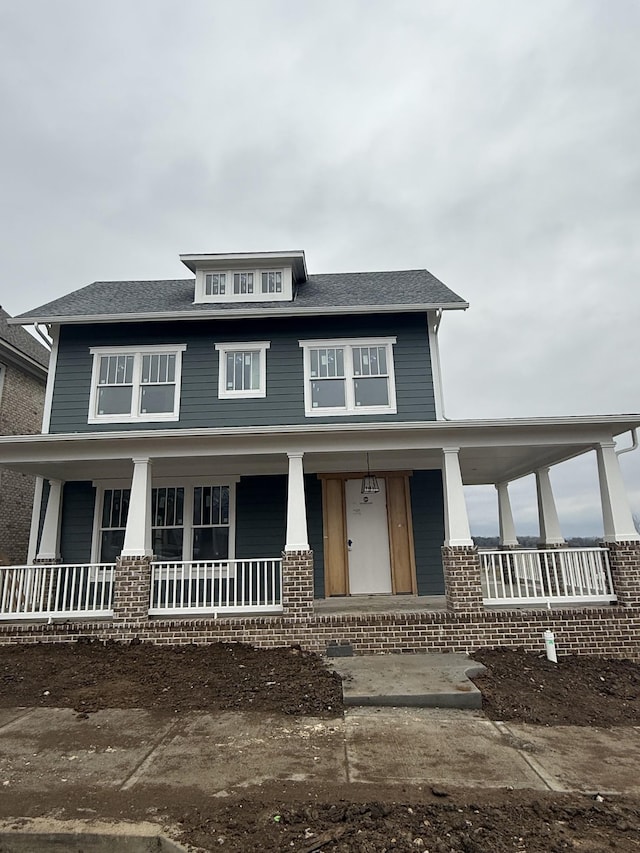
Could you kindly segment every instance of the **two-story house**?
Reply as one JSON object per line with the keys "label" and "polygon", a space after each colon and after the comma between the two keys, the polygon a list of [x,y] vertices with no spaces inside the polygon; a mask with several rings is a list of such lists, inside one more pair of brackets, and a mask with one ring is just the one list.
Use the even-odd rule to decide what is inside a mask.
{"label": "two-story house", "polygon": [[[0,435],[17,435],[40,432],[41,428],[49,351],[24,329],[6,324],[10,315],[0,306]],[[26,561],[29,538],[34,492],[34,477],[13,470],[0,467],[0,564],[19,563]]]}
{"label": "two-story house", "polygon": [[[468,648],[483,635],[488,643],[504,636],[504,616],[496,607],[577,603],[606,606],[608,615],[640,604],[640,547],[620,474],[613,437],[640,426],[640,416],[452,421],[444,419],[437,333],[445,311],[467,309],[467,303],[426,270],[309,275],[303,251],[180,256],[194,277],[180,280],[97,282],[18,317],[17,322],[47,324],[53,343],[43,435],[0,441],[0,461],[43,479],[43,501],[33,517],[35,566],[13,567],[0,588],[0,617],[9,622],[45,617],[64,625],[24,627],[19,636],[93,634],[157,640],[235,638],[270,644],[293,641],[315,648],[346,641],[364,649]],[[551,492],[549,467],[589,450],[597,453],[605,533],[602,549],[566,549]],[[463,486],[486,483],[497,485],[503,549],[479,555],[470,536]],[[508,482],[536,473],[542,548],[519,551],[509,504]],[[508,620],[514,636],[532,642],[542,610],[524,625],[522,611]],[[574,617],[571,629],[575,644],[587,628]],[[459,631],[461,613],[476,632]]]}

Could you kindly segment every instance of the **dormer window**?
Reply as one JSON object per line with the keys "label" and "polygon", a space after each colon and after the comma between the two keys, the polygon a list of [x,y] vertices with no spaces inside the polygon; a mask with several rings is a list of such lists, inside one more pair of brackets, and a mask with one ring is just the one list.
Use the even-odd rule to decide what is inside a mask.
{"label": "dormer window", "polygon": [[233,274],[233,291],[234,295],[253,294],[254,290],[254,272],[237,272]]}
{"label": "dormer window", "polygon": [[225,295],[226,287],[226,273],[207,273],[205,276],[205,296],[212,296]]}
{"label": "dormer window", "polygon": [[263,303],[293,301],[295,288],[305,284],[307,280],[306,266],[303,251],[285,252],[244,253],[219,255],[181,255],[181,259],[195,275],[194,303]]}

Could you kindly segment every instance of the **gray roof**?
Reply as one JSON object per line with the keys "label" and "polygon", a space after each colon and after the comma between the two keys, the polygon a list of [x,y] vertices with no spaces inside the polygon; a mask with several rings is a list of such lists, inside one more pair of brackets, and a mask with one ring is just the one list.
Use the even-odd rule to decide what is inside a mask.
{"label": "gray roof", "polygon": [[6,320],[11,317],[0,305],[0,352],[3,350],[3,344],[8,351],[17,351],[19,355],[25,356],[29,359],[36,362],[46,370],[49,362],[49,351],[30,334],[26,331],[18,326],[8,325]]}
{"label": "gray roof", "polygon": [[326,314],[372,309],[390,311],[445,307],[452,308],[467,308],[467,303],[426,270],[390,271],[310,275],[307,281],[298,286],[293,302],[276,301],[243,303],[238,302],[193,304],[195,279],[147,281],[96,282],[19,316],[23,320],[54,321],[58,318],[78,320],[84,318],[95,320],[147,316],[164,319],[172,315],[253,315],[257,313],[279,315],[302,313]]}

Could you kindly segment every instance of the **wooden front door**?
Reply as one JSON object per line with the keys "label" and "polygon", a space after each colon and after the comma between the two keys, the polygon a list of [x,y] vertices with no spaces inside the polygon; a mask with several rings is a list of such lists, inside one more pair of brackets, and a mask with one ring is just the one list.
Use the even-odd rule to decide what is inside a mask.
{"label": "wooden front door", "polygon": [[[323,488],[324,561],[325,596],[364,594],[371,592],[392,592],[398,594],[417,593],[411,510],[408,474],[394,472],[378,476],[382,492],[370,497],[376,498],[375,506],[359,506],[360,513],[355,512],[360,500],[360,475],[322,476]],[[376,538],[384,537],[384,542],[376,542],[376,547],[372,549],[368,540]],[[383,573],[388,579],[390,569],[390,581],[382,581]],[[350,512],[348,495],[354,504]],[[367,528],[363,527],[365,519],[369,519]],[[348,541],[351,537],[352,543],[350,551]],[[371,518],[377,512],[379,517]]]}

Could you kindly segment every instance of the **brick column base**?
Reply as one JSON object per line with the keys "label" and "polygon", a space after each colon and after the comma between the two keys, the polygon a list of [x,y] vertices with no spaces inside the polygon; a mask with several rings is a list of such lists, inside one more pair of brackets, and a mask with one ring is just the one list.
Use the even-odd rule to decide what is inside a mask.
{"label": "brick column base", "polygon": [[312,616],[313,611],[314,587],[314,574],[313,551],[282,552],[282,593],[283,611],[285,616],[302,617]]}
{"label": "brick column base", "polygon": [[610,566],[614,590],[617,596],[618,604],[628,607],[635,607],[640,606],[640,541],[626,541],[625,542],[605,543],[609,551]]}
{"label": "brick column base", "polygon": [[126,622],[147,621],[150,603],[151,581],[151,557],[139,556],[141,557],[117,557],[114,575],[113,609],[114,621]]}
{"label": "brick column base", "polygon": [[454,611],[478,611],[482,609],[481,566],[477,548],[473,546],[442,546],[442,559],[445,585],[447,610]]}

